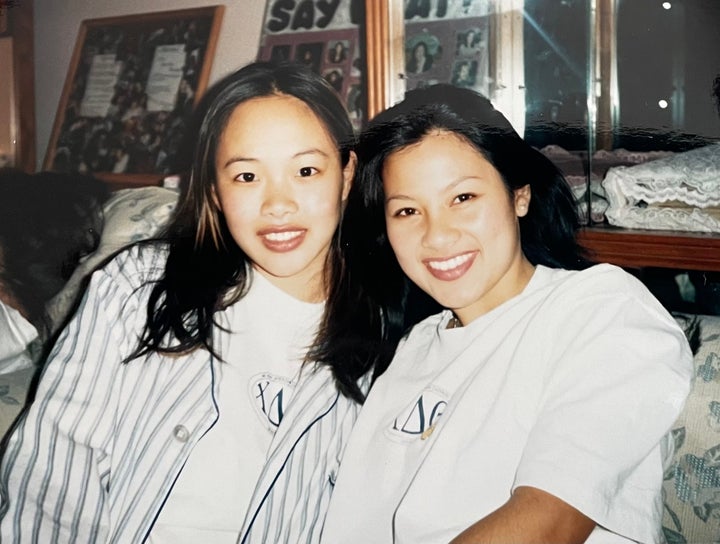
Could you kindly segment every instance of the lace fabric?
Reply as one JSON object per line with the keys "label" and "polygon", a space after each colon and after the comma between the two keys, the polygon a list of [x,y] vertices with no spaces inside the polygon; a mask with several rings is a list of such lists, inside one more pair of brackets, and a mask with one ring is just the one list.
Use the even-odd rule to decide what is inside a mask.
{"label": "lace fabric", "polygon": [[720,143],[707,146],[633,166],[611,167],[602,183],[609,202],[606,216],[611,224],[624,227],[709,232],[720,232],[720,217],[716,208],[720,205]]}

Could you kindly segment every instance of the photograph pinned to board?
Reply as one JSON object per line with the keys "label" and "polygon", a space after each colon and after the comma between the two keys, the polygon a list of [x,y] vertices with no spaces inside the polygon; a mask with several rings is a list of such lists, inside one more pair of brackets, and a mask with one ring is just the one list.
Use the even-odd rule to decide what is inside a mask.
{"label": "photograph pinned to board", "polygon": [[171,173],[195,104],[206,89],[224,6],[206,7],[85,20],[81,24],[43,167],[47,170],[89,173],[119,185],[148,184],[161,179]]}

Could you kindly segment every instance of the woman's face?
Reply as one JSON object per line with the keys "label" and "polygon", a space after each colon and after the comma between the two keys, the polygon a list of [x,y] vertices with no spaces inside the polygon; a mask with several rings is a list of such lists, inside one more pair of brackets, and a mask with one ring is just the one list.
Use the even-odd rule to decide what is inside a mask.
{"label": "woman's face", "polygon": [[354,154],[344,169],[336,143],[315,113],[302,100],[286,95],[276,95],[247,100],[234,110],[220,139],[216,159],[217,180],[214,189],[215,203],[224,214],[233,239],[248,256],[254,268],[273,283],[298,299],[312,301],[323,300],[326,296],[323,274],[328,253],[350,186],[355,164]]}
{"label": "woman's face", "polygon": [[414,55],[416,60],[421,60],[425,58],[426,54],[426,47],[424,43],[423,42],[419,42],[416,46],[414,51]]}
{"label": "woman's face", "polygon": [[531,277],[533,267],[522,254],[518,218],[526,215],[530,199],[529,185],[517,190],[511,197],[498,171],[470,143],[450,132],[434,131],[425,136],[420,142],[391,154],[385,162],[382,173],[386,200],[385,210],[388,237],[400,265],[409,278],[444,307],[452,309],[465,325],[521,292]]}

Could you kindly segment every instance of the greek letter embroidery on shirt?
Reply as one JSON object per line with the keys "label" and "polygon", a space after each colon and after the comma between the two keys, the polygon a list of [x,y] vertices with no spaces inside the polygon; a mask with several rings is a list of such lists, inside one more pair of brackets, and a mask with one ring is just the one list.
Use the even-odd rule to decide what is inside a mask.
{"label": "greek letter embroidery on shirt", "polygon": [[442,415],[447,403],[444,399],[439,396],[437,392],[431,391],[424,391],[413,404],[410,408],[394,420],[392,429],[405,434],[416,435],[421,435],[421,438],[427,438],[431,433],[439,417]]}
{"label": "greek letter embroidery on shirt", "polygon": [[268,375],[262,375],[253,381],[250,391],[253,402],[261,418],[268,422],[273,427],[278,427],[283,418],[287,400],[291,394],[292,388],[290,382],[286,379]]}

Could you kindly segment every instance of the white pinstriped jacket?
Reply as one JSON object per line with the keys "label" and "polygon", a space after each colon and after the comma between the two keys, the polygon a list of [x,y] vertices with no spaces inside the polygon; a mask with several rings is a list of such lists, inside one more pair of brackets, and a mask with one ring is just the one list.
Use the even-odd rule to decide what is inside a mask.
{"label": "white pinstriped jacket", "polygon": [[[144,542],[192,449],[218,418],[216,373],[219,362],[202,349],[173,359],[156,355],[124,364],[120,363],[132,350],[144,322],[148,283],[162,272],[166,256],[165,250],[131,248],[94,275],[79,311],[62,334],[43,373],[35,400],[13,431],[0,464],[0,542],[7,543],[101,542],[126,544]],[[318,542],[340,458],[360,407],[338,393],[328,368],[304,371],[274,437],[269,458],[258,482],[248,512],[237,512],[246,519],[238,542],[309,543]],[[223,332],[218,332],[218,346],[222,346]]]}

